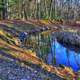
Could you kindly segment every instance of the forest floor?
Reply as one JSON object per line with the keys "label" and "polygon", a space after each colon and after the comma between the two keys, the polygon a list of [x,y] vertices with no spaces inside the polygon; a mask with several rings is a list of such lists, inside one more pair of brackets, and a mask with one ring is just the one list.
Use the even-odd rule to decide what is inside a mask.
{"label": "forest floor", "polygon": [[[58,25],[57,25],[50,21],[46,20],[47,21],[41,20],[40,21],[34,20],[36,21],[30,20],[26,21],[16,20],[6,20],[4,21],[0,21],[0,79],[3,80],[60,80],[67,79],[67,76],[70,75],[69,79],[70,78],[75,78],[76,75],[75,74],[71,69],[66,67],[63,69],[59,67],[57,67],[57,68],[50,65],[48,65],[42,61],[39,57],[37,57],[35,52],[33,52],[29,49],[23,49],[18,46],[19,42],[18,44],[17,37],[16,37],[20,31],[28,31],[37,27],[37,28],[43,26],[48,26],[50,27],[52,31],[57,31],[62,29],[58,27],[60,26]],[[76,31],[75,27],[72,26],[70,30]],[[71,27],[67,27],[67,29],[69,28]]]}

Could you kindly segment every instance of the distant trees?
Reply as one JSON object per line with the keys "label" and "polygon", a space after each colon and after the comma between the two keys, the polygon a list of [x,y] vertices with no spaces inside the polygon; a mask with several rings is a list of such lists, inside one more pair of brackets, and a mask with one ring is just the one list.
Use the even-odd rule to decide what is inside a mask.
{"label": "distant trees", "polygon": [[1,19],[6,19],[7,17],[7,0],[0,0],[0,15]]}
{"label": "distant trees", "polygon": [[80,0],[0,0],[0,18],[3,19],[8,19],[6,18],[11,19],[25,19],[23,20],[32,19],[58,19],[73,20],[80,20]]}

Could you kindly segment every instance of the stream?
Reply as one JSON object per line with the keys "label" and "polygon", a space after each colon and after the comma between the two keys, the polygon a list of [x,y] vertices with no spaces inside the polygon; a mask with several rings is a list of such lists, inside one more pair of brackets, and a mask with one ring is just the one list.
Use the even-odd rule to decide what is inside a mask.
{"label": "stream", "polygon": [[51,48],[50,52],[47,57],[47,63],[52,65],[54,63],[52,62],[54,59],[54,57],[56,61],[56,65],[60,65],[58,64],[64,65],[71,68],[75,71],[76,71],[80,70],[80,52],[75,52],[75,51],[65,47],[62,45],[56,40],[54,41],[52,41]]}

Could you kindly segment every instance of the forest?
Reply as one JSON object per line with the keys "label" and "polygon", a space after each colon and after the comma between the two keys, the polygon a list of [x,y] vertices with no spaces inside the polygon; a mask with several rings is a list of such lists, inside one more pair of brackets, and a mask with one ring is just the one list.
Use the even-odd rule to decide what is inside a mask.
{"label": "forest", "polygon": [[80,20],[80,0],[0,0],[0,19],[21,19],[25,20],[30,19],[58,19],[71,20],[75,20],[73,21],[78,20]]}
{"label": "forest", "polygon": [[80,80],[80,0],[0,0],[0,80]]}

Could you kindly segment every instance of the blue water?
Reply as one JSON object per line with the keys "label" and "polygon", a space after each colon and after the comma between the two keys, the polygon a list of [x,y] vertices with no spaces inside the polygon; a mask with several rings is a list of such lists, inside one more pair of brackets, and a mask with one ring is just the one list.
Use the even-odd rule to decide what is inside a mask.
{"label": "blue water", "polygon": [[[54,55],[54,51],[55,51],[56,65],[60,64],[64,65],[68,67],[70,67],[75,71],[76,71],[80,70],[80,53],[76,53],[76,52],[68,49],[62,45],[60,44],[59,44],[56,40],[54,45],[54,41],[53,40],[52,44],[50,53],[49,53],[47,58],[49,58],[47,60],[48,64],[52,64],[53,57]],[[55,47],[53,46],[55,45]],[[53,56],[52,57],[52,55],[53,55]]]}

